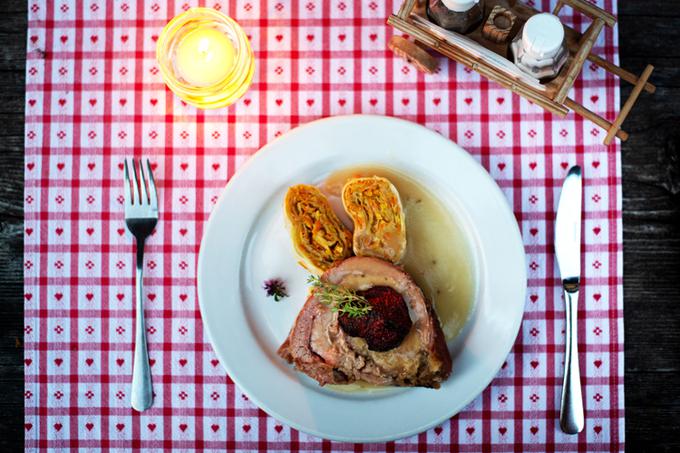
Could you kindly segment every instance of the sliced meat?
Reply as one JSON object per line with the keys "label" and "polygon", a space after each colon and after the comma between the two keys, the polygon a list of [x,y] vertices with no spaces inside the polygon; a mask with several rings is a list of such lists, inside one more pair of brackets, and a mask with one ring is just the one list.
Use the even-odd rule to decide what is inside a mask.
{"label": "sliced meat", "polygon": [[288,337],[279,349],[279,355],[297,368],[323,385],[328,384],[344,384],[360,381],[387,386],[418,386],[438,388],[451,372],[451,360],[440,324],[430,302],[425,299],[421,291],[408,274],[400,268],[380,259],[369,257],[351,257],[330,269],[321,277],[326,281],[360,291],[379,286],[387,286],[398,292],[406,303],[413,323],[411,329],[398,347],[385,351],[371,351],[363,338],[350,336],[340,326],[338,314],[316,300],[314,295],[309,297],[294,324]]}

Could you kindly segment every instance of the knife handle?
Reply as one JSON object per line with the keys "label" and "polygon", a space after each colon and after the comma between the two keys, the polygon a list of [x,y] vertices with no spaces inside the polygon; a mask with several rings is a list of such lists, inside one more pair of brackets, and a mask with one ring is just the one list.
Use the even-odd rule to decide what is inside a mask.
{"label": "knife handle", "polygon": [[577,289],[572,291],[564,290],[566,309],[566,344],[564,377],[561,401],[560,424],[562,431],[568,434],[578,434],[584,427],[584,413],[579,369],[578,348],[577,325],[577,310],[579,293]]}

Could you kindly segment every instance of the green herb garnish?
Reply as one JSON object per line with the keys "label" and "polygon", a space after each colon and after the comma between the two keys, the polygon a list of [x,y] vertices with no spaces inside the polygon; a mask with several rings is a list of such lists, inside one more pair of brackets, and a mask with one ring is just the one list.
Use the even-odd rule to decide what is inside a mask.
{"label": "green herb garnish", "polygon": [[321,303],[329,307],[332,311],[347,315],[350,317],[358,317],[365,316],[372,308],[371,304],[363,297],[357,294],[354,290],[338,285],[323,281],[317,276],[311,275],[307,281],[312,287],[316,296]]}

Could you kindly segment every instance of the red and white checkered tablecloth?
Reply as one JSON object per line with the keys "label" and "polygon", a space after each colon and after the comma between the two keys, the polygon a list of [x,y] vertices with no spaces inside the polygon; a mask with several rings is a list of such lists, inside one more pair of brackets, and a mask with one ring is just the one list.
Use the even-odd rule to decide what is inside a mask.
{"label": "red and white checkered tablecloth", "polygon": [[[28,0],[29,18],[26,84],[25,193],[25,433],[27,449],[201,450],[206,449],[362,451],[619,451],[624,449],[621,174],[619,146],[601,146],[604,132],[589,122],[571,115],[562,120],[457,64],[441,59],[441,72],[430,77],[420,74],[386,50],[386,42],[395,31],[384,24],[388,14],[398,9],[399,1],[360,0],[186,0]],[[529,288],[523,324],[512,352],[494,382],[460,414],[421,435],[385,444],[355,445],[325,441],[293,430],[256,408],[228,378],[215,356],[203,330],[196,294],[196,260],[203,229],[219,193],[242,162],[272,138],[296,126],[321,117],[357,112],[393,115],[424,124],[459,143],[481,162],[503,189],[520,223],[528,257]],[[251,90],[231,108],[203,112],[181,103],[163,84],[155,59],[155,42],[164,24],[177,13],[197,4],[217,7],[240,22],[250,36],[257,57],[257,72]],[[552,249],[554,207],[568,166],[579,163],[585,173],[584,288],[579,309],[580,353],[587,421],[580,436],[562,435],[557,422],[563,363],[564,311]],[[146,245],[145,302],[156,404],[142,415],[131,410],[129,401],[133,345],[134,256],[132,239],[125,230],[122,201],[122,158],[136,155],[151,158],[161,199],[159,226]],[[618,80],[587,63],[572,97],[589,108],[612,119],[619,105]],[[594,51],[617,61],[617,29],[606,28]],[[561,15],[578,29],[588,22],[567,9]],[[616,14],[616,0],[597,0],[598,5]],[[540,10],[549,11],[555,1],[529,1]]]}

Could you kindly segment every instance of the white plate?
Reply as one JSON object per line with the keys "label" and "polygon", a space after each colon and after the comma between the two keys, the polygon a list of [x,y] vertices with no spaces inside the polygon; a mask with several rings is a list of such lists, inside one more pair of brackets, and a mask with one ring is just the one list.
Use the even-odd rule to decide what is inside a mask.
{"label": "white plate", "polygon": [[[484,169],[459,146],[438,134],[416,124],[389,117],[359,115],[322,119],[292,130],[261,149],[235,175],[225,189],[211,215],[202,240],[198,266],[198,293],[203,320],[215,351],[230,377],[265,412],[297,429],[328,439],[356,442],[388,441],[421,432],[458,413],[488,385],[500,368],[515,341],[523,313],[526,287],[525,254],[516,221],[502,192]],[[315,183],[334,170],[364,164],[378,164],[403,172],[433,191],[461,223],[470,242],[477,274],[476,310],[458,343],[449,345],[453,355],[453,375],[437,390],[416,388],[344,393],[321,387],[286,364],[276,354],[305,299],[307,273],[298,266],[283,222],[282,201],[287,187],[296,183]],[[262,282],[275,275],[287,281],[290,297],[279,303],[263,295]]]}

